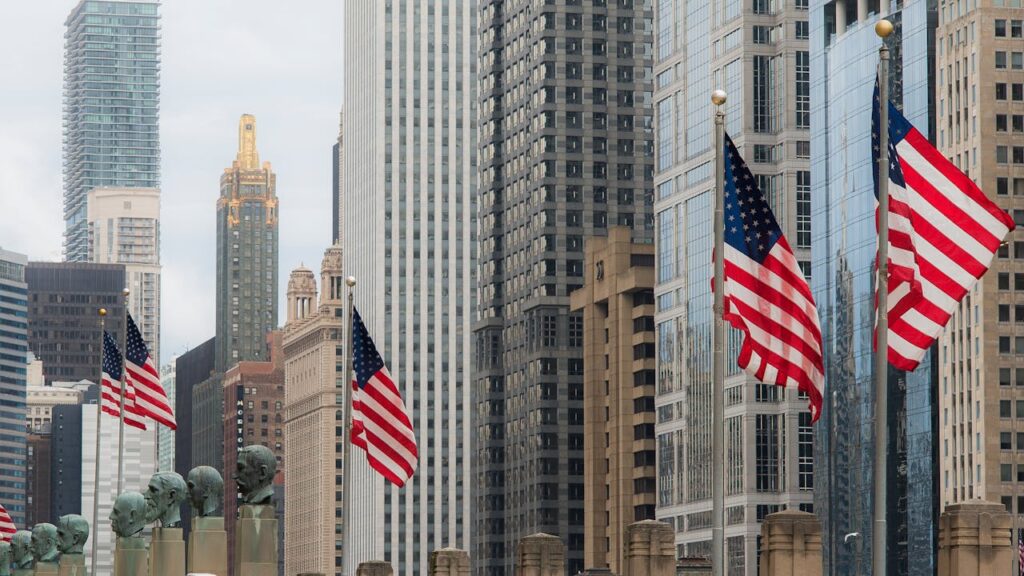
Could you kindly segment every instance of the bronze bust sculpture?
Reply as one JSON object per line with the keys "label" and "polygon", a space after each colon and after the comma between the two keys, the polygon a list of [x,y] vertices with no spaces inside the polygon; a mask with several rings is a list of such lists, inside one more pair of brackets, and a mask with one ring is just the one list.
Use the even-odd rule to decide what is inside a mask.
{"label": "bronze bust sculpture", "polygon": [[181,521],[180,514],[181,503],[187,498],[187,489],[184,480],[181,475],[174,472],[158,472],[152,476],[145,494],[146,508],[146,523],[153,522],[159,520],[162,528],[179,527]]}
{"label": "bronze bust sculpture", "polygon": [[114,503],[110,518],[111,526],[114,533],[119,537],[125,538],[137,536],[143,529],[145,525],[147,508],[146,501],[141,493],[128,491],[118,496]]}
{"label": "bronze bust sculpture", "polygon": [[0,576],[10,576],[10,571],[12,560],[12,555],[11,544],[6,541],[0,541]]}
{"label": "bronze bust sculpture", "polygon": [[11,550],[15,567],[19,569],[24,569],[31,568],[32,562],[32,532],[25,530],[19,530],[13,536],[11,540]]}
{"label": "bronze bust sculpture", "polygon": [[261,445],[250,445],[239,451],[236,471],[233,476],[237,483],[238,489],[245,504],[260,505],[271,504],[273,495],[272,483],[276,472],[276,458],[270,449]]}
{"label": "bronze bust sculpture", "polygon": [[32,556],[36,562],[43,562],[47,563],[56,562],[58,558],[58,530],[55,525],[47,523],[41,523],[35,525],[32,530],[31,542]]}
{"label": "bronze bust sculpture", "polygon": [[90,529],[88,522],[83,516],[75,514],[69,514],[60,517],[57,527],[58,549],[61,554],[83,554],[83,548],[89,537]]}
{"label": "bronze bust sculpture", "polygon": [[194,514],[198,517],[207,517],[214,516],[223,503],[223,479],[221,475],[215,468],[208,466],[199,466],[189,471],[187,483],[190,503]]}

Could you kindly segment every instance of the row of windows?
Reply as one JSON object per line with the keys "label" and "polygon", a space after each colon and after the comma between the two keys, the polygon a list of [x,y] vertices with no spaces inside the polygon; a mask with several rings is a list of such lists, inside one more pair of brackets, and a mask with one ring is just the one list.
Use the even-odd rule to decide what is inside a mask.
{"label": "row of windows", "polygon": [[1015,70],[1020,70],[1024,69],[1024,52],[1017,52],[995,51],[995,69],[1007,69],[1009,62],[1009,68]]}
{"label": "row of windows", "polygon": [[1020,20],[1014,20],[996,19],[995,22],[994,33],[995,37],[1006,37],[1008,36],[1007,32],[1009,31],[1009,37],[1014,38],[1020,38],[1024,37],[1024,21]]}

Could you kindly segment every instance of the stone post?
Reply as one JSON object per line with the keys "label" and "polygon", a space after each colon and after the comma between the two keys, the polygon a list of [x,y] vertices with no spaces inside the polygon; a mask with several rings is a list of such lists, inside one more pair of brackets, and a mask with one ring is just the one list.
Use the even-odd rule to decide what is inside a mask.
{"label": "stone post", "polygon": [[626,527],[624,566],[620,569],[623,576],[674,576],[676,567],[674,532],[671,526],[663,522],[652,520],[646,520],[631,524]]}
{"label": "stone post", "polygon": [[795,510],[787,510],[768,515],[762,526],[762,540],[760,576],[822,576],[822,542],[821,525],[817,518],[812,514]]}
{"label": "stone post", "polygon": [[565,544],[556,536],[541,533],[521,538],[518,546],[515,576],[564,576],[566,571],[565,558]]}
{"label": "stone post", "polygon": [[357,569],[356,576],[393,576],[394,573],[390,563],[382,561],[370,561],[360,563]]}
{"label": "stone post", "polygon": [[470,576],[470,559],[467,551],[453,548],[445,548],[431,552],[429,568],[429,576]]}
{"label": "stone post", "polygon": [[606,568],[588,568],[583,571],[579,576],[616,576],[610,569]]}
{"label": "stone post", "polygon": [[975,576],[1009,573],[1015,551],[1011,527],[1011,517],[1002,504],[976,500],[963,503],[948,505],[940,517],[938,571],[938,576]]}

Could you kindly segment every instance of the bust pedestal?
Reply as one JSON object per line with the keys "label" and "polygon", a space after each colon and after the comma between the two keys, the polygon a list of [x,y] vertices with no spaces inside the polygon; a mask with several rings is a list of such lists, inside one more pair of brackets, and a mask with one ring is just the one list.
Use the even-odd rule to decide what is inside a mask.
{"label": "bust pedestal", "polygon": [[180,576],[185,574],[185,547],[182,528],[153,528],[149,557],[149,570],[150,576]]}
{"label": "bust pedestal", "polygon": [[13,571],[13,576],[34,576],[34,568],[15,568]]}
{"label": "bust pedestal", "polygon": [[62,554],[59,561],[58,568],[58,572],[59,576],[87,576],[85,564],[85,558],[83,554]]}
{"label": "bust pedestal", "polygon": [[188,544],[188,572],[212,574],[219,576],[227,576],[227,540],[223,517],[197,517],[192,519],[192,527]]}
{"label": "bust pedestal", "polygon": [[58,564],[55,562],[36,562],[33,574],[36,576],[58,576]]}
{"label": "bust pedestal", "polygon": [[144,539],[137,537],[118,537],[116,541],[114,556],[113,576],[148,576],[148,553]]}
{"label": "bust pedestal", "polygon": [[278,521],[275,516],[275,509],[273,505],[242,505],[239,509],[239,515],[236,526],[235,573],[246,576],[276,576],[278,572]]}

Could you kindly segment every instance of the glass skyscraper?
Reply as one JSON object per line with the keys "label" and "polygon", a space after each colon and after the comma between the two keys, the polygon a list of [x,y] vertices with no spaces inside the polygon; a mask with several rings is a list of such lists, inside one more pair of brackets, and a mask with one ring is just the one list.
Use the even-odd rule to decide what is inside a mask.
{"label": "glass skyscraper", "polygon": [[[810,273],[811,220],[810,151],[810,112],[808,8],[807,0],[716,0],[711,2],[655,1],[655,176],[657,393],[656,400],[657,517],[675,527],[677,556],[698,557],[711,555],[712,499],[711,401],[712,397],[712,216],[714,192],[714,111],[710,98],[713,88],[728,92],[725,129],[737,144],[785,234],[805,275]],[[815,436],[806,398],[797,392],[754,382],[736,366],[741,332],[727,328],[725,395],[726,432],[725,541],[728,574],[757,575],[762,520],[769,514],[786,509],[813,511],[813,492],[817,475],[813,455]]]}
{"label": "glass skyscraper", "polygon": [[[826,407],[817,426],[815,504],[823,529],[826,573],[870,573],[872,552],[873,430],[873,386],[874,262],[877,244],[871,139],[872,92],[881,42],[872,28],[883,8],[877,2],[811,1],[812,199],[812,285],[822,325],[826,367]],[[931,352],[913,373],[890,371],[888,497],[889,574],[933,575],[937,501],[936,376]],[[890,98],[924,135],[933,133],[935,3],[931,0],[913,0],[885,15],[897,26],[889,40],[891,52]],[[847,541],[843,536],[858,532]]]}
{"label": "glass skyscraper", "polygon": [[6,508],[17,526],[24,527],[26,515],[26,466],[27,450],[26,413],[28,336],[27,313],[28,290],[25,275],[27,258],[23,255],[0,249],[0,500]]}
{"label": "glass skyscraper", "polygon": [[155,1],[82,0],[66,19],[64,85],[64,184],[65,256],[67,261],[88,261],[87,194],[95,187],[157,188],[160,178],[159,108],[160,48],[159,3]]}

